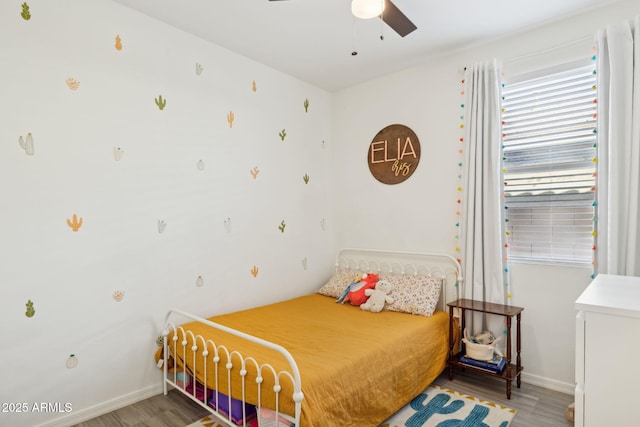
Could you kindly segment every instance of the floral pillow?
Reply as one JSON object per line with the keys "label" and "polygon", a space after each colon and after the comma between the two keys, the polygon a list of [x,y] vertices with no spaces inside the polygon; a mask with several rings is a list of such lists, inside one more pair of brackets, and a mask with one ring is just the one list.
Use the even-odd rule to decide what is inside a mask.
{"label": "floral pillow", "polygon": [[332,297],[337,298],[341,295],[348,285],[361,277],[362,273],[358,273],[357,271],[346,269],[340,269],[332,276],[326,284],[316,291],[316,293]]}
{"label": "floral pillow", "polygon": [[390,295],[395,299],[393,303],[385,305],[384,310],[409,313],[426,316],[432,316],[437,306],[443,282],[443,279],[422,275],[402,275],[380,274],[380,280],[385,280],[393,284],[393,290]]}

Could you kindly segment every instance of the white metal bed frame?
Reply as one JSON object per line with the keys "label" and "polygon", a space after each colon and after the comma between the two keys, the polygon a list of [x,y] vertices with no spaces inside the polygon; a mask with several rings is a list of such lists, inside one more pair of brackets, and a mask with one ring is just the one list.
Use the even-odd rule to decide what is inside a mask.
{"label": "white metal bed frame", "polygon": [[[263,372],[270,371],[276,380],[273,388],[276,398],[275,419],[269,426],[285,426],[280,421],[280,416],[287,416],[296,427],[300,426],[301,409],[304,396],[302,392],[300,373],[296,362],[288,350],[279,345],[177,309],[170,309],[165,318],[163,372],[163,389],[166,396],[169,386],[177,389],[206,409],[220,422],[229,426],[236,426],[232,419],[231,383],[233,363],[239,363],[242,388],[242,427],[248,427],[245,409],[245,377],[249,366],[254,367],[258,373],[256,380],[258,393],[257,413],[260,418]],[[355,271],[400,274],[427,275],[444,279],[438,308],[446,312],[447,295],[454,295],[457,300],[459,287],[463,280],[460,263],[453,257],[447,254],[408,252],[397,252],[362,249],[343,249],[338,253],[335,269],[350,269]],[[173,321],[178,318],[182,321],[196,321],[278,352],[286,359],[289,365],[287,370],[277,371],[268,363],[261,362],[249,356],[246,357],[237,351],[193,333]],[[188,347],[193,353],[193,361],[194,371],[202,370],[206,381],[208,369],[214,369],[215,384],[204,384],[204,399],[197,399],[196,373],[190,373],[184,365],[180,371],[177,366],[171,374],[168,368],[168,354],[181,355],[184,360]],[[295,414],[283,414],[279,412],[278,404],[282,380],[290,381],[293,389],[292,399],[295,409]],[[219,412],[219,393],[208,393],[207,390],[219,390],[220,381],[226,381],[228,415]],[[177,381],[179,372],[185,378],[189,378],[193,387],[190,393],[185,386]],[[201,351],[204,361],[202,366],[196,366],[196,351]],[[215,396],[215,409],[207,403]],[[222,366],[221,355],[229,362]],[[172,343],[168,339],[168,335],[173,332]]]}

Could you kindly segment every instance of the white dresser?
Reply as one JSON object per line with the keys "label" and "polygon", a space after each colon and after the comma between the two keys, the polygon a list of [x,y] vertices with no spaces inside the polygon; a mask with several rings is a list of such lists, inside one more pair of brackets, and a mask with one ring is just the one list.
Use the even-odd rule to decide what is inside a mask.
{"label": "white dresser", "polygon": [[608,275],[598,275],[575,302],[575,307],[578,311],[576,322],[576,354],[575,425],[581,427],[639,426],[640,399],[640,277]]}

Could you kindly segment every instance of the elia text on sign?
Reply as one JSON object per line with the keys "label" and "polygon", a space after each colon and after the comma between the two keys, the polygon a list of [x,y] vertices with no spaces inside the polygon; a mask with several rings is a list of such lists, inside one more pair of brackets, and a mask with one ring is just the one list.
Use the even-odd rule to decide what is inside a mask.
{"label": "elia text on sign", "polygon": [[403,125],[395,124],[386,127],[377,134],[369,145],[368,156],[368,163],[370,171],[375,178],[379,181],[386,184],[397,184],[403,182],[413,174],[418,165],[420,158],[420,144],[416,134],[409,128]]}

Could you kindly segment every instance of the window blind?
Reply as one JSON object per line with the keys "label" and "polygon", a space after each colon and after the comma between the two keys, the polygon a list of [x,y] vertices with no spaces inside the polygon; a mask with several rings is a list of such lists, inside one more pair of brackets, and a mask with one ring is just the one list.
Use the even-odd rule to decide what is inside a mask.
{"label": "window blind", "polygon": [[595,64],[503,86],[503,159],[505,215],[508,257],[551,261],[592,262],[594,228],[597,136],[596,127],[597,116]]}

